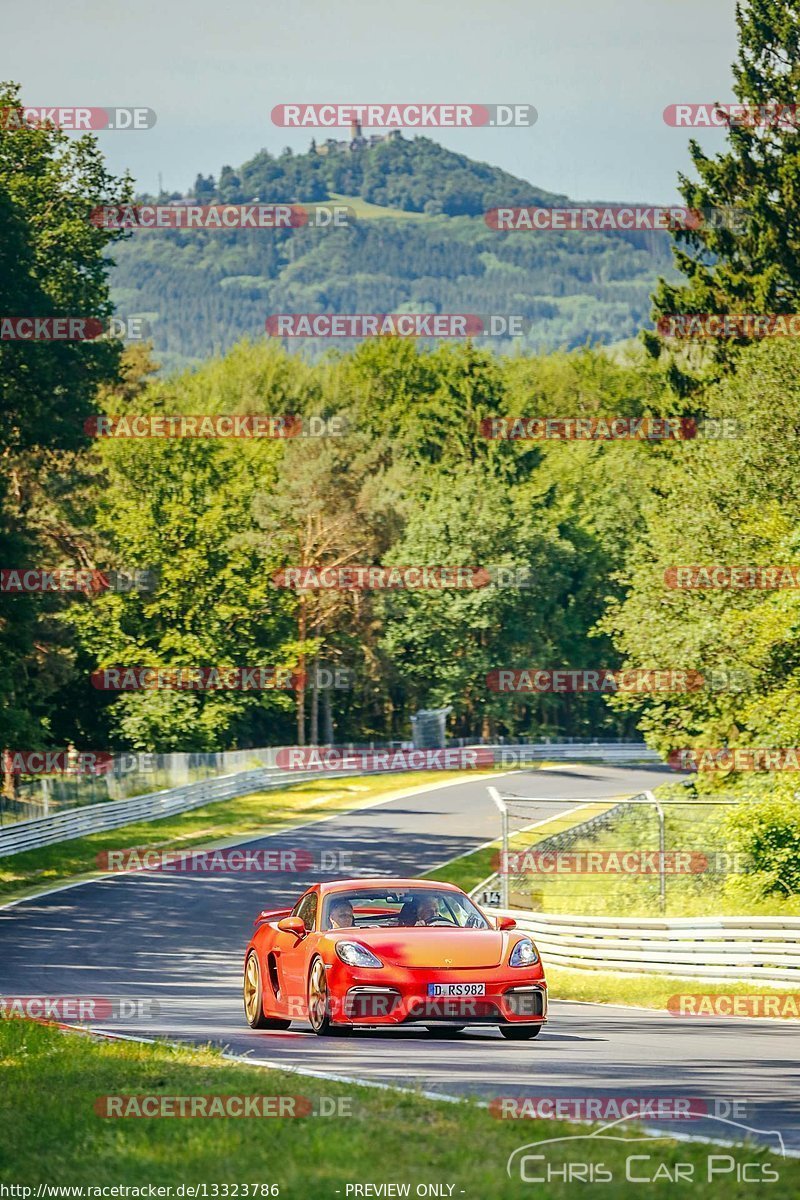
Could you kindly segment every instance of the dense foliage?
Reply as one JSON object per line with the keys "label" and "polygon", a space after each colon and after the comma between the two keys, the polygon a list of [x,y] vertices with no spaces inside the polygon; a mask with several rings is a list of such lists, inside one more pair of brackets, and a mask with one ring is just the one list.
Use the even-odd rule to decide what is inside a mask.
{"label": "dense foliage", "polygon": [[[84,445],[83,422],[93,411],[97,386],[117,379],[121,344],[103,338],[97,342],[0,340],[0,566],[86,565],[92,553],[93,536],[80,502],[88,465],[78,452]],[[94,227],[86,218],[90,204],[121,202],[129,196],[129,185],[108,174],[92,137],[73,139],[51,128],[18,130],[12,121],[0,122],[0,314],[5,317],[80,317],[104,320],[112,314],[104,249],[114,235]],[[72,668],[74,653],[61,625],[59,597],[9,594],[0,591],[0,744],[25,744],[47,738],[63,701],[59,693]],[[18,88],[0,84],[0,111],[8,113],[20,107]]]}

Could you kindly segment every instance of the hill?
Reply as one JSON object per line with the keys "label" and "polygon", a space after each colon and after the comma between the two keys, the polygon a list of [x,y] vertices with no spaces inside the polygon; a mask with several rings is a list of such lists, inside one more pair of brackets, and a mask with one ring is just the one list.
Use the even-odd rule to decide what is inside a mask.
{"label": "hill", "polygon": [[[531,324],[523,339],[496,341],[497,350],[572,348],[588,341],[607,345],[633,336],[649,322],[650,292],[658,274],[670,274],[669,236],[664,233],[597,233],[568,231],[499,233],[488,228],[482,214],[493,206],[569,205],[568,197],[550,193],[487,164],[475,162],[424,137],[396,137],[357,149],[272,156],[264,149],[236,171],[225,165],[217,178],[198,176],[191,194],[138,198],[148,202],[194,199],[200,204],[263,202],[311,203],[329,200],[350,203],[356,218],[349,227],[336,229],[140,231],[114,248],[113,297],[120,315],[144,314],[159,358],[167,368],[196,363],[247,335],[261,337],[267,315],[285,312],[384,312],[403,311],[516,314]],[[314,354],[326,347],[305,341],[296,343]]]}

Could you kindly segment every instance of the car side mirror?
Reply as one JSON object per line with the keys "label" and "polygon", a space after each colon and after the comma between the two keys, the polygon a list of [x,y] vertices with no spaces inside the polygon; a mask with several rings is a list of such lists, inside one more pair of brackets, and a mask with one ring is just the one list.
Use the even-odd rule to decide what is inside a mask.
{"label": "car side mirror", "polygon": [[293,934],[298,938],[304,938],[307,932],[303,919],[298,916],[289,916],[278,921],[277,928],[284,932]]}
{"label": "car side mirror", "polygon": [[497,926],[498,930],[503,931],[509,930],[516,927],[516,922],[514,918],[503,916],[497,917]]}

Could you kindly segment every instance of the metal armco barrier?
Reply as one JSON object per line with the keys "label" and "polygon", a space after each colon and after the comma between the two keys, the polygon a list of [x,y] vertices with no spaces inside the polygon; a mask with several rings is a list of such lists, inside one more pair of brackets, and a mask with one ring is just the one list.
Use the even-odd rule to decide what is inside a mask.
{"label": "metal armco barrier", "polygon": [[[317,778],[321,775],[339,777],[376,773],[362,768],[346,768],[330,770],[285,770],[270,766],[209,779],[132,798],[92,804],[58,811],[49,815],[21,821],[0,828],[0,858],[25,851],[120,827],[133,822],[153,820],[214,802],[258,791],[275,789]],[[661,760],[642,743],[589,743],[557,744],[539,743],[525,746],[484,746],[478,748],[493,751],[495,767],[502,769],[513,766],[523,752],[530,759],[593,757],[607,762]]]}
{"label": "metal armco barrier", "polygon": [[[18,822],[0,829],[0,858],[95,833],[106,831],[139,821],[153,820],[189,810],[209,803],[264,790],[271,790],[319,777],[319,771],[285,771],[272,768],[261,768],[128,799],[91,805],[60,811],[48,816]],[[355,772],[331,772],[338,776]]]}
{"label": "metal armco barrier", "polygon": [[661,756],[654,750],[643,743],[634,742],[624,743],[575,742],[571,743],[540,743],[515,745],[498,743],[483,745],[483,749],[490,749],[494,752],[495,766],[512,768],[527,762],[580,760],[599,761],[611,763],[663,763]]}
{"label": "metal armco barrier", "polygon": [[630,973],[650,973],[719,980],[800,983],[800,918],[787,917],[655,918],[622,918],[534,913],[527,910],[491,908],[493,914],[513,917],[520,929],[531,933],[546,965]]}

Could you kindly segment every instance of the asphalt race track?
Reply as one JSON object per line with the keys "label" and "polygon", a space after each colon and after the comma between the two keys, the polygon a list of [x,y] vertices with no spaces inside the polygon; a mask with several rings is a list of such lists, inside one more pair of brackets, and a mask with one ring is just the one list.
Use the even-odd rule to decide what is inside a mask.
{"label": "asphalt race track", "polygon": [[[346,1039],[318,1038],[303,1024],[284,1032],[251,1032],[244,1021],[241,998],[241,960],[254,915],[263,907],[293,902],[307,884],[323,872],[215,875],[125,874],[65,889],[0,910],[0,992],[5,995],[71,995],[155,998],[160,1012],[146,1021],[102,1025],[123,1033],[221,1043],[232,1052],[267,1062],[455,1095],[534,1097],[679,1097],[705,1101],[708,1108],[760,1131],[780,1131],[788,1147],[800,1152],[800,1025],[794,1022],[680,1018],[651,1011],[561,1001],[551,995],[550,1021],[540,1037],[528,1043],[507,1042],[494,1030],[468,1030],[451,1040],[432,1039],[425,1031],[360,1032]],[[248,848],[309,850],[317,858],[322,851],[345,850],[351,854],[352,874],[415,875],[499,836],[499,814],[488,795],[486,778],[436,788],[247,843]],[[564,798],[533,811],[532,820],[566,810],[573,799],[631,794],[675,776],[672,772],[597,766],[576,766],[505,776],[502,784],[515,793]],[[745,1136],[737,1125],[698,1120],[648,1123],[664,1130],[735,1141]],[[777,1148],[775,1135],[758,1138]]]}

